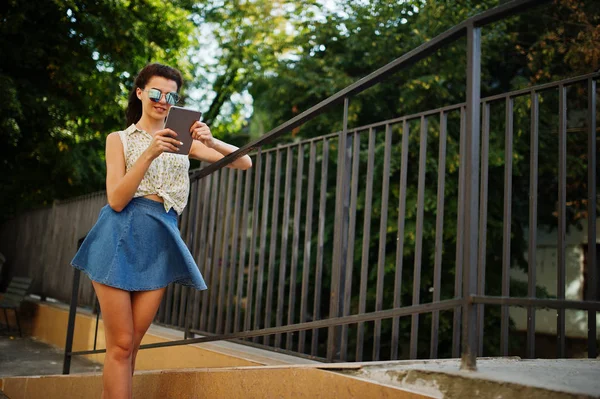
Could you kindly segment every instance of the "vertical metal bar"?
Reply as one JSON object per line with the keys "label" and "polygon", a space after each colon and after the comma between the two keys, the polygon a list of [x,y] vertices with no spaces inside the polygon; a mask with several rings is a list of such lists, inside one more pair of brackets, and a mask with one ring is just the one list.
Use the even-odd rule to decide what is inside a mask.
{"label": "vertical metal bar", "polygon": [[[196,218],[198,206],[198,191],[200,183],[197,181],[190,185],[190,201],[188,219],[188,230],[186,234],[188,247],[191,253],[193,254],[196,231]],[[192,299],[194,295],[194,291],[186,287],[186,301],[185,310],[183,313],[185,319],[184,324],[184,339],[189,338],[192,319]]]}
{"label": "vertical metal bar", "polygon": [[[413,292],[412,305],[418,305],[420,301],[421,270],[422,258],[422,244],[423,230],[424,208],[425,184],[427,141],[427,119],[422,115],[420,123],[420,140],[419,163],[418,188],[417,201],[416,229],[414,268],[413,279]],[[412,314],[410,346],[410,359],[417,359],[418,328],[419,326],[419,314]]]}
{"label": "vertical metal bar", "polygon": [[[193,182],[190,186],[190,203],[179,218],[180,234],[189,250],[191,247],[191,236],[192,238],[191,218],[194,212],[195,202],[195,193]],[[188,287],[178,287],[180,288],[177,304],[178,313],[176,318],[173,322],[176,327],[184,327],[184,337],[187,338],[188,331],[186,324],[188,310],[186,307],[188,300]]]}
{"label": "vertical metal bar", "polygon": [[[346,262],[347,268],[345,278],[342,316],[346,316],[350,314],[352,286],[354,255],[356,215],[359,172],[360,150],[360,133],[356,131],[353,135],[352,176],[351,181],[350,205],[349,216],[348,239],[348,244],[346,254]],[[348,324],[342,325],[340,352],[340,360],[345,361],[347,358],[348,336]]]}
{"label": "vertical metal bar", "polygon": [[[436,222],[435,249],[433,284],[433,302],[439,302],[441,298],[441,276],[443,243],[444,207],[445,180],[447,127],[447,115],[443,110],[440,114],[439,154],[438,155],[438,180],[437,189]],[[430,354],[430,359],[436,359],[438,355],[439,310],[432,313],[432,322]]]}
{"label": "vertical metal bar", "polygon": [[96,350],[97,348],[97,342],[98,332],[100,312],[99,303],[99,302],[96,296],[95,298],[94,303],[96,310],[96,320],[95,325],[94,342],[93,349]]}
{"label": "vertical metal bar", "polygon": [[[264,328],[269,328],[271,325],[271,320],[273,297],[274,284],[275,262],[277,251],[276,247],[278,234],[278,216],[279,212],[280,190],[281,160],[281,151],[277,149],[276,156],[274,178],[274,183],[273,202],[271,216],[271,227],[270,244],[268,266],[267,291],[266,296]],[[271,335],[263,336],[263,343],[269,347],[271,340]]]}
{"label": "vertical metal bar", "polygon": [[472,370],[476,369],[477,334],[476,306],[468,301],[469,297],[476,293],[477,281],[478,210],[479,188],[480,112],[481,28],[471,24],[467,28],[467,73],[466,130],[465,144],[466,152],[465,201],[465,233],[464,248],[465,266],[463,270],[463,317],[462,356],[461,369]]}
{"label": "vertical metal bar", "polygon": [[[539,116],[539,94],[535,92],[531,92],[531,122],[530,145],[530,180],[529,221],[528,266],[528,296],[535,299],[536,293],[536,271],[537,231],[538,184],[538,156],[539,142],[538,138]],[[535,358],[535,308],[531,306],[527,308],[527,358]]]}
{"label": "vertical metal bar", "polygon": [[227,171],[222,168],[220,175],[219,189],[218,218],[213,257],[213,267],[210,287],[211,287],[209,318],[209,323],[208,328],[209,332],[216,332],[216,314],[220,305],[218,299],[219,287],[225,284],[225,281],[219,277],[221,271],[224,267],[223,260],[221,257],[221,248],[224,244],[223,235],[224,228],[223,223],[225,210],[226,196],[226,185]]}
{"label": "vertical metal bar", "polygon": [[[198,213],[194,220],[195,231],[193,239],[191,252],[194,259],[198,259],[197,257],[199,252],[200,238],[204,231],[206,223],[201,223],[205,218],[205,210],[202,200],[205,194],[206,186],[203,180],[198,181],[197,188],[198,193],[196,198]],[[191,302],[190,307],[190,319],[187,325],[189,329],[197,329],[197,325],[199,321],[200,303],[199,303],[201,292],[194,289],[190,299]],[[197,265],[201,271],[202,265]],[[188,330],[187,335],[193,335]]]}
{"label": "vertical metal bar", "polygon": [[[335,219],[332,276],[330,296],[330,312],[329,317],[334,318],[339,316],[341,279],[344,260],[343,252],[344,244],[344,229],[347,222],[344,210],[344,195],[346,192],[346,149],[348,122],[349,97],[344,98],[343,124],[343,128],[339,135],[336,195]],[[328,327],[328,334],[327,357],[328,361],[333,361],[337,352],[339,329],[338,327]]]}
{"label": "vertical metal bar", "polygon": [[[308,292],[310,269],[311,250],[312,230],[313,206],[315,171],[316,145],[315,142],[311,142],[309,156],[309,168],[307,194],[305,222],[305,234],[302,283],[300,317],[300,323],[306,322],[308,318]],[[299,341],[298,352],[305,353],[305,340],[306,330],[299,331]]]}
{"label": "vertical metal bar", "polygon": [[[505,153],[504,200],[503,229],[502,286],[502,296],[508,297],[510,294],[510,279],[511,245],[512,197],[512,161],[513,139],[513,100],[510,96],[506,98],[505,133]],[[509,310],[508,306],[501,306],[501,352],[502,356],[508,356],[509,314]]]}
{"label": "vertical metal bar", "polygon": [[[459,165],[458,190],[457,219],[456,261],[455,262],[455,298],[462,298],[462,287],[464,251],[463,243],[464,241],[464,223],[465,201],[466,158],[466,145],[465,141],[466,131],[466,109],[462,107],[460,113]],[[458,307],[454,309],[453,322],[452,358],[457,358],[460,354],[460,348],[462,308]]]}
{"label": "vertical metal bar", "polygon": [[248,210],[250,199],[250,192],[252,177],[252,168],[246,172],[244,187],[244,194],[242,216],[240,235],[240,253],[238,261],[238,270],[236,294],[236,305],[234,315],[234,332],[239,332],[241,327],[241,321],[244,316],[242,314],[242,302],[245,266],[246,262],[246,252],[248,239],[247,235],[248,215],[249,214]]}
{"label": "vertical metal bar", "polygon": [[[401,291],[403,264],[404,240],[405,219],[406,207],[407,179],[408,153],[409,139],[409,126],[407,120],[404,120],[402,130],[401,167],[399,189],[399,200],[397,244],[395,266],[394,295],[394,308],[398,308],[402,306],[401,299]],[[398,359],[399,334],[399,317],[394,317],[392,321],[391,359],[394,360]]]}
{"label": "vertical metal bar", "polygon": [[[288,316],[287,320],[288,324],[293,324],[295,321],[296,287],[298,260],[299,255],[298,252],[300,237],[300,223],[302,195],[303,168],[304,160],[304,146],[299,144],[296,175],[295,199],[293,229],[292,248],[292,255],[290,267],[290,284],[288,306]],[[291,351],[292,347],[293,333],[287,333],[286,338],[286,348]]]}
{"label": "vertical metal bar", "polygon": [[[209,280],[207,285],[211,286],[213,263],[213,252],[215,229],[215,221],[217,210],[218,195],[210,195],[210,214],[208,230],[208,241],[207,239],[204,255],[204,264],[206,268],[206,272],[205,276]],[[207,331],[208,321],[208,309],[210,294],[208,289],[202,292],[202,308],[200,322],[200,330]],[[218,192],[219,178],[220,171],[217,171],[212,174],[213,189],[211,191],[214,193]]]}
{"label": "vertical metal bar", "polygon": [[[378,259],[377,281],[376,292],[376,311],[383,310],[384,279],[385,271],[385,251],[387,240],[387,224],[388,210],[389,188],[390,167],[392,131],[390,125],[386,125],[383,171],[382,180],[382,192],[381,197],[380,220],[379,236]],[[373,360],[379,360],[381,343],[381,319],[376,319],[374,325],[374,331]]]}
{"label": "vertical metal bar", "polygon": [[[567,109],[566,88],[561,84],[559,87],[559,129],[558,134],[559,160],[558,171],[559,175],[558,190],[558,209],[557,268],[557,300],[565,300],[566,270],[566,179],[567,174],[566,170],[567,144],[566,136],[567,122]],[[565,310],[559,308],[557,322],[557,358],[565,358]]]}
{"label": "vertical metal bar", "polygon": [[225,324],[225,333],[229,333],[232,332],[232,319],[234,300],[235,287],[236,269],[237,271],[236,265],[240,262],[237,262],[238,250],[237,252],[238,245],[239,225],[240,211],[242,207],[241,197],[242,187],[242,177],[244,172],[241,170],[237,170],[236,187],[235,191],[234,210],[233,223],[231,239],[231,248],[229,277],[228,288],[227,306]]}
{"label": "vertical metal bar", "polygon": [[[327,139],[323,139],[320,189],[319,210],[317,253],[316,260],[314,301],[313,310],[313,320],[320,320],[322,276],[323,266],[324,243],[326,208],[326,201],[329,154],[329,143]],[[317,356],[318,350],[318,329],[312,329],[311,355]]]}
{"label": "vertical metal bar", "polygon": [[[482,105],[482,127],[481,158],[481,176],[480,209],[479,232],[480,230],[479,242],[477,295],[485,295],[486,258],[487,230],[487,213],[489,169],[489,148],[490,104],[485,101]],[[484,331],[484,322],[485,310],[483,304],[477,304],[477,331],[478,343],[477,356],[483,356]]]}
{"label": "vertical metal bar", "polygon": [[[597,191],[598,177],[596,174],[597,162],[596,145],[597,147],[596,134],[596,82],[592,77],[588,81],[588,113],[587,115],[588,135],[588,241],[587,268],[588,278],[587,292],[588,300],[593,301],[598,300],[597,285],[598,277],[596,241],[596,219]],[[595,359],[598,354],[596,336],[596,312],[590,310],[588,313],[588,357]]]}
{"label": "vertical metal bar", "polygon": [[[264,276],[264,267],[266,251],[267,228],[269,211],[270,198],[271,166],[271,154],[270,152],[266,154],[265,165],[265,169],[263,193],[263,203],[261,227],[259,262],[258,267],[256,296],[254,322],[254,329],[258,329],[261,327],[263,290]],[[254,337],[253,341],[258,343],[259,337]]]}
{"label": "vertical metal bar", "polygon": [[[205,222],[210,220],[210,215],[211,199],[213,175],[212,174],[203,178],[204,187],[203,200],[203,207],[201,228],[199,240],[199,249],[197,257],[197,263],[203,274],[207,279],[210,277],[208,273],[206,259],[206,255],[208,251],[208,245],[209,223]],[[194,316],[195,324],[198,329],[202,329],[202,316],[207,293],[205,291],[198,294],[200,301],[197,305]]]}
{"label": "vertical metal bar", "polygon": [[229,261],[229,247],[231,226],[233,193],[233,186],[235,178],[235,169],[228,169],[227,194],[224,203],[225,208],[224,231],[222,238],[221,259],[221,268],[219,294],[217,318],[216,330],[219,334],[223,332],[224,328],[224,323],[225,313],[227,309],[226,292],[230,287],[227,278],[227,273],[231,268]]}
{"label": "vertical metal bar", "polygon": [[181,296],[182,286],[178,284],[173,284],[173,289],[172,310],[170,316],[170,324],[174,326],[178,326],[178,317],[180,310],[180,302]]}
{"label": "vertical metal bar", "polygon": [[188,311],[190,298],[193,293],[190,292],[190,287],[182,286],[181,290],[180,303],[180,311],[178,316],[179,318],[177,325],[179,327],[184,327],[184,337],[186,337],[189,332],[186,324],[187,320],[189,320],[191,315],[187,313],[191,313]]}
{"label": "vertical metal bar", "polygon": [[[286,158],[286,170],[284,192],[283,218],[282,222],[280,266],[278,288],[278,295],[276,319],[276,327],[282,326],[284,304],[285,284],[286,278],[287,256],[288,240],[289,228],[291,193],[292,165],[293,158],[292,147],[288,147]],[[275,339],[275,347],[281,347],[282,334],[276,334]]]}
{"label": "vertical metal bar", "polygon": [[[71,298],[69,309],[67,332],[63,364],[63,374],[69,374],[72,356],[71,354],[72,350],[73,341],[75,325],[75,321],[77,310],[77,305],[79,286],[81,270],[74,268],[73,281],[72,285]],[[7,321],[7,326],[8,324],[8,318]]]}
{"label": "vertical metal bar", "polygon": [[[557,257],[558,264],[557,271],[557,300],[565,300],[565,290],[566,278],[565,274],[566,266],[566,237],[566,229],[567,185],[567,89],[562,85],[558,86],[559,100],[559,104],[558,151],[558,233],[557,248],[558,252]],[[556,321],[557,345],[557,358],[565,358],[565,309],[559,309]]]}
{"label": "vertical metal bar", "polygon": [[261,168],[262,168],[262,152],[260,147],[258,150],[256,166],[255,167],[256,171],[254,183],[254,187],[252,213],[252,227],[250,252],[248,270],[247,292],[246,311],[244,325],[244,331],[248,331],[251,327],[252,302],[254,285],[255,258],[256,248],[256,241],[258,234],[258,221],[260,202]]}
{"label": "vertical metal bar", "polygon": [[[366,181],[364,213],[363,228],[362,253],[358,314],[364,314],[366,311],[367,287],[369,268],[369,253],[370,235],[373,187],[373,178],[367,178]],[[371,127],[369,134],[367,168],[366,176],[373,176],[375,149],[375,131]],[[355,361],[362,361],[363,357],[364,336],[365,328],[364,322],[359,322],[357,326],[357,335],[356,352]]]}

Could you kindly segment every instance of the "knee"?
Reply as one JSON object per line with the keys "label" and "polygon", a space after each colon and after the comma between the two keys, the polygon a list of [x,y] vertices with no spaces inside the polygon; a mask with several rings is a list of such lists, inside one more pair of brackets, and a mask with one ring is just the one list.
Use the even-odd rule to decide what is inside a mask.
{"label": "knee", "polygon": [[134,348],[134,342],[133,335],[129,334],[123,334],[113,340],[112,344],[107,347],[107,354],[117,360],[128,360],[131,358]]}

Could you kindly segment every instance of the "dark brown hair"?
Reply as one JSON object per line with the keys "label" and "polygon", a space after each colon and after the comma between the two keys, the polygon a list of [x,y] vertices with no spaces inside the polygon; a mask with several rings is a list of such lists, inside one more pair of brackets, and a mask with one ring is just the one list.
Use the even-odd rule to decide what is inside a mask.
{"label": "dark brown hair", "polygon": [[142,105],[141,100],[137,98],[136,91],[138,87],[143,90],[150,79],[155,76],[159,76],[176,82],[178,92],[183,83],[182,75],[177,69],[157,63],[153,63],[147,65],[141,69],[135,79],[134,84],[128,99],[128,104],[126,112],[127,127],[134,123],[138,122],[142,115]]}

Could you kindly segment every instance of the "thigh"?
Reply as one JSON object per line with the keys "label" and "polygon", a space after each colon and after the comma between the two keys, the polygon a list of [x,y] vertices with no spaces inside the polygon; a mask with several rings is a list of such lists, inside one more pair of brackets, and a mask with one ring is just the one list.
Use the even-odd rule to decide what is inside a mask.
{"label": "thigh", "polygon": [[130,292],[119,289],[102,284],[93,282],[94,288],[99,301],[104,325],[107,347],[114,345],[119,346],[125,346],[133,337],[133,322],[131,300],[131,296]]}
{"label": "thigh", "polygon": [[134,330],[135,342],[138,346],[143,336],[154,319],[157,311],[159,307],[166,288],[160,288],[162,289],[147,291],[139,291],[131,293],[133,324]]}

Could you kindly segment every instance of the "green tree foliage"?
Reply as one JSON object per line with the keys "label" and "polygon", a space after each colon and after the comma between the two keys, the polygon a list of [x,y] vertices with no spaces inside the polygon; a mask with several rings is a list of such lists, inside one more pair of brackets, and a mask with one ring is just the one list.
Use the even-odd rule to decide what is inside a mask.
{"label": "green tree foliage", "polygon": [[302,24],[313,19],[320,9],[317,0],[276,0],[232,1],[210,0],[204,2],[195,17],[201,28],[198,47],[194,50],[198,58],[205,62],[197,62],[197,77],[195,84],[202,96],[200,101],[205,107],[203,120],[210,125],[217,136],[226,137],[228,142],[240,145],[248,140],[247,132],[247,123],[244,106],[234,97],[246,92],[260,77],[272,75],[280,60],[296,50],[297,46],[295,38],[301,34]]}
{"label": "green tree foliage", "polygon": [[0,82],[4,93],[0,114],[0,151],[1,155],[0,178],[1,204],[5,218],[17,211],[50,203],[54,199],[66,198],[102,189],[104,185],[104,139],[109,132],[123,128],[127,93],[131,87],[134,74],[149,61],[157,61],[180,67],[189,79],[191,66],[187,58],[187,50],[192,44],[191,35],[195,27],[190,18],[195,2],[187,0],[168,2],[150,0],[142,1],[59,1],[27,2],[11,0],[0,7]]}

